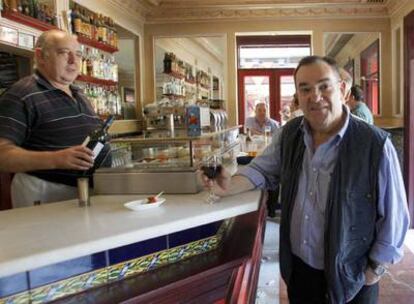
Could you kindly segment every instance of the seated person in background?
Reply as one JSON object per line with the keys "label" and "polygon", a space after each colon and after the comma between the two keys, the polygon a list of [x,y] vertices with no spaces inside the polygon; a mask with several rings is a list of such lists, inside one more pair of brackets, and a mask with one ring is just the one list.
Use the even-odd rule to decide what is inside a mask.
{"label": "seated person in background", "polygon": [[268,117],[267,112],[267,105],[264,103],[258,103],[255,107],[255,116],[253,117],[249,117],[247,118],[245,123],[245,127],[251,131],[251,135],[264,135],[265,131],[265,127],[270,127],[271,129],[270,131],[272,135],[274,131],[279,127],[279,123],[275,120],[272,119]]}
{"label": "seated person in background", "polygon": [[300,116],[303,116],[303,112],[299,107],[299,103],[298,98],[296,92],[293,96],[293,98],[290,107],[290,115],[289,120]]}
{"label": "seated person in background", "polygon": [[345,85],[344,92],[344,100],[347,101],[349,97],[351,88],[353,83],[353,81],[352,77],[348,71],[347,71],[343,68],[339,68],[339,72],[341,80],[343,81]]}
{"label": "seated person in background", "polygon": [[[89,149],[81,145],[87,135],[100,126],[101,121],[80,89],[72,85],[78,75],[82,54],[76,37],[59,30],[52,30],[41,34],[36,43],[34,56],[36,68],[34,74],[20,80],[4,93],[0,99],[0,171],[16,173],[12,181],[11,192],[13,207],[32,206],[36,201],[44,203],[77,198],[77,178],[94,165],[93,152]],[[104,148],[109,152],[109,147]]]}
{"label": "seated person in background", "polygon": [[373,116],[370,110],[366,104],[364,102],[363,91],[361,87],[357,85],[353,86],[351,89],[349,97],[347,100],[347,104],[349,107],[351,111],[351,113],[365,121],[370,124],[373,124]]}

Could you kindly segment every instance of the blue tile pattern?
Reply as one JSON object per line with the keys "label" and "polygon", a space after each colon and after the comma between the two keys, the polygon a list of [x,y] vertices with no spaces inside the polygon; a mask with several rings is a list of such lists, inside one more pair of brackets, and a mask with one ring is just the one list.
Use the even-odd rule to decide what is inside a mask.
{"label": "blue tile pattern", "polygon": [[101,252],[95,254],[82,257],[47,266],[35,269],[29,272],[30,287],[31,289],[54,282],[72,277],[73,276],[88,272],[102,268],[107,267],[106,263],[105,252]]}
{"label": "blue tile pattern", "polygon": [[167,239],[165,235],[161,237],[155,238],[125,246],[120,247],[110,250],[109,251],[109,265],[113,265],[124,261],[129,260],[149,254],[155,252],[163,250],[167,248]]}
{"label": "blue tile pattern", "polygon": [[1,278],[0,279],[0,298],[19,293],[24,291],[29,290],[29,286],[28,281],[27,274],[26,272],[22,272],[17,274]]}
{"label": "blue tile pattern", "polygon": [[178,246],[198,240],[208,237],[212,236],[212,235],[216,234],[222,222],[221,220],[217,222],[208,224],[193,228],[182,231],[177,232],[169,235],[169,247],[172,248]]}

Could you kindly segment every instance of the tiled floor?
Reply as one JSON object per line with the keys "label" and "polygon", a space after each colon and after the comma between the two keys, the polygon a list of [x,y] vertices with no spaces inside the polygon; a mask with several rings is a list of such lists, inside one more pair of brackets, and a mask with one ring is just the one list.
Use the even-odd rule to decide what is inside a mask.
{"label": "tiled floor", "polygon": [[[266,227],[262,261],[260,272],[256,300],[256,304],[288,304],[287,296],[285,286],[279,275],[278,249],[279,239],[279,225],[277,220],[268,218]],[[390,268],[389,273],[384,276],[380,283],[380,295],[379,304],[410,304],[414,303],[414,230],[410,230],[407,236],[405,244],[405,255],[403,260]]]}
{"label": "tiled floor", "polygon": [[260,270],[259,278],[256,301],[256,304],[262,304],[279,303],[279,257],[278,253],[279,249],[279,223],[274,219],[267,218],[264,245],[262,256],[262,262]]}

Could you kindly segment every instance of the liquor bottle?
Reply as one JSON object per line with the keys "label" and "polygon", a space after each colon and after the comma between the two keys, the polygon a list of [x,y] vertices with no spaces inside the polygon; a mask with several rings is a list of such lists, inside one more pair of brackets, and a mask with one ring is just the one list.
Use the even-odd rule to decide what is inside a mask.
{"label": "liquor bottle", "polygon": [[164,67],[164,73],[171,73],[171,66],[172,62],[171,58],[170,53],[168,53],[166,52],[164,56],[164,61],[163,59]]}
{"label": "liquor bottle", "polygon": [[108,134],[108,129],[112,124],[116,116],[110,115],[103,124],[103,125],[96,129],[91,134],[87,136],[82,145],[92,150],[93,154],[94,163],[93,167],[86,171],[86,175],[89,175],[93,173],[95,169],[99,168],[102,163],[105,159],[110,149],[106,149],[106,153],[100,153],[102,152],[109,137]]}
{"label": "liquor bottle", "polygon": [[17,3],[17,8],[19,13],[23,14],[23,7],[22,0],[18,0]]}
{"label": "liquor bottle", "polygon": [[21,3],[22,9],[22,13],[28,16],[30,16],[30,12],[29,1],[27,0],[22,0],[22,5]]}
{"label": "liquor bottle", "polygon": [[37,19],[38,17],[38,5],[37,0],[29,0],[28,6],[29,5],[30,16]]}
{"label": "liquor bottle", "polygon": [[91,38],[92,40],[96,40],[97,35],[97,31],[95,18],[95,14],[93,13],[91,13],[89,17],[89,22],[91,26]]}
{"label": "liquor bottle", "polygon": [[17,0],[7,0],[9,1],[4,1],[4,5],[3,9],[6,10],[10,10],[14,12],[17,12],[18,10],[18,5]]}
{"label": "liquor bottle", "polygon": [[113,40],[113,46],[116,48],[118,48],[118,31],[113,20],[112,19],[112,24],[114,33]]}
{"label": "liquor bottle", "polygon": [[82,22],[80,18],[78,6],[77,4],[74,4],[74,6],[71,13],[72,26],[72,30],[73,34],[79,34],[81,30],[81,26]]}
{"label": "liquor bottle", "polygon": [[46,22],[45,13],[44,5],[38,3],[38,17],[37,17],[40,21],[45,22]]}

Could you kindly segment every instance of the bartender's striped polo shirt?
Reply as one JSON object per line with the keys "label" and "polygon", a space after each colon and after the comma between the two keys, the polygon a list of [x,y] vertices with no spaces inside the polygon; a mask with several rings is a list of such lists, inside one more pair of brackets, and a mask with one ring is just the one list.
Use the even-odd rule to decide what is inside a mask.
{"label": "bartender's striped polo shirt", "polygon": [[[93,110],[89,102],[77,86],[71,86],[73,98],[61,90],[52,86],[39,72],[22,79],[15,84],[0,97],[0,137],[8,139],[27,150],[46,151],[53,151],[81,144],[89,133],[98,127],[102,122]],[[77,177],[82,173],[72,170],[43,170],[28,173],[46,180],[75,186]]]}

